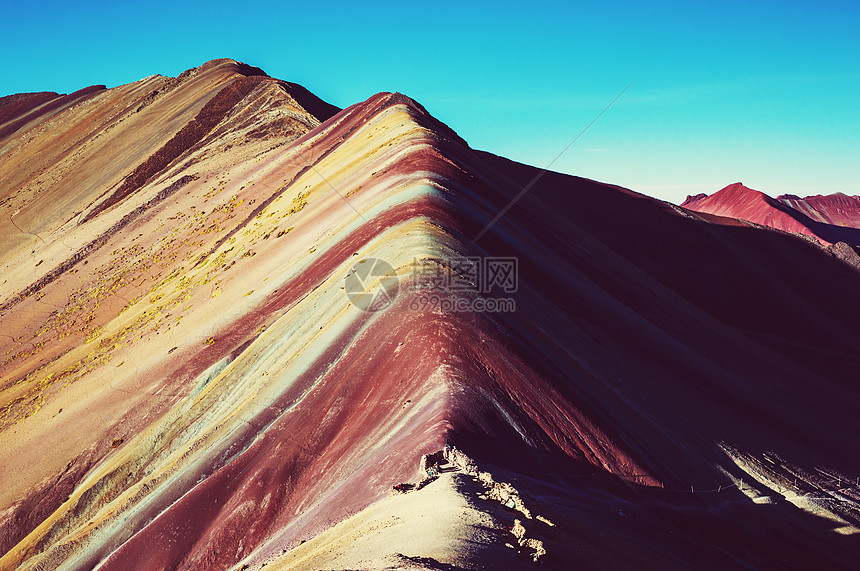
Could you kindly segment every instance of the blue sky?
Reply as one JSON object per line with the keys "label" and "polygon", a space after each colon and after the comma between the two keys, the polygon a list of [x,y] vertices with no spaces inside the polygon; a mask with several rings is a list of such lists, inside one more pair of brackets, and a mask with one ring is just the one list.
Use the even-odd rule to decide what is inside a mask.
{"label": "blue sky", "polygon": [[34,5],[4,1],[4,32],[0,39],[0,95],[26,91],[72,91],[90,84],[120,85],[153,74],[174,75],[216,57],[231,57],[263,68],[269,75],[300,83],[337,106],[347,106],[380,91],[400,91],[415,98],[474,146],[543,168],[628,84],[634,84],[551,168],[616,184],[676,202],[689,193],[710,192],[737,181],[771,194],[860,193],[860,5],[856,2],[539,2],[436,2],[427,6],[409,3],[218,2],[44,2]]}

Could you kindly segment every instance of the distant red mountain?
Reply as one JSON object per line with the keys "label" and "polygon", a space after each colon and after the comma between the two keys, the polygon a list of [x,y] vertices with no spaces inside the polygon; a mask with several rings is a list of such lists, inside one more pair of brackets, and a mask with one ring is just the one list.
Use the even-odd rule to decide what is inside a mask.
{"label": "distant red mountain", "polygon": [[689,196],[680,206],[695,211],[740,219],[784,231],[813,237],[827,245],[843,242],[860,247],[860,197],[838,193],[830,195],[815,195],[802,198],[794,195],[786,194],[773,198],[759,191],[748,188],[738,181],[709,196],[704,194]]}
{"label": "distant red mountain", "polygon": [[786,194],[780,196],[776,199],[813,219],[824,223],[855,228],[860,228],[860,196],[849,196],[842,193],[837,193],[829,195],[814,195],[803,198],[794,195]]}

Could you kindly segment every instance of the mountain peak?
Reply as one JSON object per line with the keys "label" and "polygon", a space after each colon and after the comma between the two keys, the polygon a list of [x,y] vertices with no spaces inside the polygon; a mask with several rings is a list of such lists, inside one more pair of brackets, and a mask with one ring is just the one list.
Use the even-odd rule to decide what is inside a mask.
{"label": "mountain peak", "polygon": [[182,73],[187,73],[195,70],[199,72],[205,72],[211,70],[220,68],[225,69],[229,69],[246,76],[268,76],[262,69],[230,58],[217,58],[206,62],[195,68],[192,68]]}
{"label": "mountain peak", "polygon": [[[626,189],[541,169],[471,149],[455,132],[403,93],[382,92],[339,111],[298,85],[272,78],[234,60],[219,58],[172,78],[156,76],[108,90],[1,100],[4,156],[0,172],[0,569],[81,567],[102,569],[357,568],[547,569],[649,567],[856,567],[857,501],[850,489],[860,456],[856,353],[860,342],[860,275],[833,257],[860,264],[847,242],[823,251],[793,237],[717,217],[699,216]],[[690,197],[692,203],[804,220],[795,208],[736,182],[713,195]]]}
{"label": "mountain peak", "polygon": [[827,245],[841,241],[856,246],[860,246],[860,216],[860,200],[838,193],[824,196],[818,195],[802,198],[792,194],[783,194],[774,199],[763,193],[736,182],[709,196],[701,195],[688,197],[681,206],[700,212],[745,220],[787,232],[813,237]]}

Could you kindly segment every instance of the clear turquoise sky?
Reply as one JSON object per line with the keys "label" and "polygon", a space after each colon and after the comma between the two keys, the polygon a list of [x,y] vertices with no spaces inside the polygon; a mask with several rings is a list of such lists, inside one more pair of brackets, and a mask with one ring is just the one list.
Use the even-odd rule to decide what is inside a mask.
{"label": "clear turquoise sky", "polygon": [[4,0],[0,95],[26,91],[71,91],[96,82],[114,86],[153,74],[174,75],[216,57],[231,57],[263,68],[269,75],[300,83],[341,108],[381,91],[400,91],[415,98],[474,146],[543,168],[631,81],[636,82],[612,108],[552,166],[556,170],[617,184],[676,202],[689,193],[712,192],[737,180],[771,194],[860,193],[860,2],[522,2],[435,2],[424,7],[416,3],[208,2],[44,2],[32,5]]}

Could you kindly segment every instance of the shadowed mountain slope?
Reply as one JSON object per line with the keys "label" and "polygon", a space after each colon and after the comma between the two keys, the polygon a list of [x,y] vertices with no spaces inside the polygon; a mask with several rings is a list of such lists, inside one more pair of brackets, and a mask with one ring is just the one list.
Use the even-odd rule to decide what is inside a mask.
{"label": "shadowed mountain slope", "polygon": [[[338,112],[302,89],[230,60],[215,60],[175,78],[154,77],[101,92],[17,129],[0,141],[4,217],[0,325],[0,568],[163,569],[278,568],[529,568],[536,557],[546,568],[605,567],[717,568],[852,565],[858,548],[858,367],[860,274],[803,239],[670,205],[618,187],[549,172],[474,150],[414,100],[385,92]],[[436,277],[461,273],[457,260],[477,256],[517,260],[516,311],[451,310],[427,303],[428,296],[476,301],[475,291],[433,290]],[[379,258],[398,274],[397,296],[377,311],[363,311],[347,296],[348,279]],[[405,496],[390,497],[394,484],[422,480],[421,456],[442,450],[447,441],[469,456]],[[473,239],[538,174],[531,190],[475,243]],[[22,100],[6,124],[52,98],[38,94]]]}

